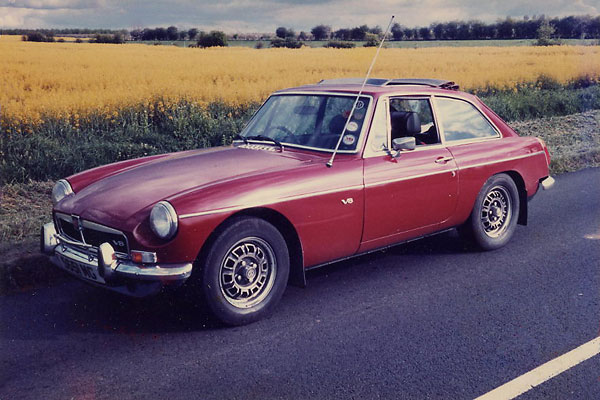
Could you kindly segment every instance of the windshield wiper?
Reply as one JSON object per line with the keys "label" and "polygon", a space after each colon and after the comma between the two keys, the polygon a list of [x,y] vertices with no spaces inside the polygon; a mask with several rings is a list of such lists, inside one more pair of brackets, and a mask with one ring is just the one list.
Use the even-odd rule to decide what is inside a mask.
{"label": "windshield wiper", "polygon": [[284,149],[283,144],[279,141],[273,138],[267,136],[261,135],[255,135],[253,136],[247,136],[246,139],[253,140],[257,140],[268,141],[272,142],[276,145],[282,150]]}
{"label": "windshield wiper", "polygon": [[234,140],[241,140],[245,143],[243,144],[248,144],[248,139],[246,137],[239,134],[237,134],[234,136]]}

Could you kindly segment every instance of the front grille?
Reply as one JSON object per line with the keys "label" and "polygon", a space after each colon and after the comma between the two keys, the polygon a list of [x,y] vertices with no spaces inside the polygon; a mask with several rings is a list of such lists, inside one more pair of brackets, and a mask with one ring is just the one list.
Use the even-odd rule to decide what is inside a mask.
{"label": "front grille", "polygon": [[88,244],[97,248],[103,243],[110,243],[116,252],[125,254],[129,253],[127,237],[122,232],[108,227],[85,220],[80,220],[79,223],[73,221],[77,221],[77,217],[60,213],[56,213],[56,221],[59,232],[71,240]]}
{"label": "front grille", "polygon": [[82,240],[81,233],[73,226],[72,222],[68,222],[62,218],[58,218],[59,227],[59,231],[70,239],[72,240],[81,242]]}
{"label": "front grille", "polygon": [[126,253],[128,252],[127,245],[127,241],[124,235],[122,234],[104,232],[88,228],[84,226],[83,231],[83,235],[85,242],[94,246],[99,247],[102,243],[106,242],[112,245],[116,252]]}

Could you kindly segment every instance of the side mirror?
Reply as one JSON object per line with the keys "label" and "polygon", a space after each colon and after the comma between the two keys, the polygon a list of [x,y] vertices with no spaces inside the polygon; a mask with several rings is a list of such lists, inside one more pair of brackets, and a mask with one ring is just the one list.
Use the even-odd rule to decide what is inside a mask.
{"label": "side mirror", "polygon": [[392,140],[392,146],[393,150],[397,151],[406,150],[414,150],[416,146],[416,141],[414,137],[403,137],[401,138],[397,138]]}

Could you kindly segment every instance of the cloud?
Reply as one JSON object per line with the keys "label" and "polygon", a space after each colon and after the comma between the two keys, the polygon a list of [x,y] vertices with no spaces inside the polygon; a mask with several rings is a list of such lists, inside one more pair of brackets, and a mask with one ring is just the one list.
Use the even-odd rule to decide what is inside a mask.
{"label": "cloud", "polygon": [[81,9],[96,8],[101,4],[101,0],[0,0],[0,7],[7,7],[25,9],[42,10],[65,9]]}
{"label": "cloud", "polygon": [[331,25],[333,29],[363,25],[386,27],[391,15],[395,15],[398,23],[405,26],[425,26],[435,22],[475,19],[490,22],[510,16],[517,18],[536,15],[558,16],[588,14],[598,15],[600,7],[599,0],[500,0],[483,1],[477,0],[374,0],[367,2],[361,0],[170,0],[0,0],[0,27],[34,28],[53,27],[125,28],[166,26],[173,25],[183,28],[196,27],[205,30],[218,29],[230,32],[272,32],[279,26],[289,27],[297,31],[308,30],[319,24]]}

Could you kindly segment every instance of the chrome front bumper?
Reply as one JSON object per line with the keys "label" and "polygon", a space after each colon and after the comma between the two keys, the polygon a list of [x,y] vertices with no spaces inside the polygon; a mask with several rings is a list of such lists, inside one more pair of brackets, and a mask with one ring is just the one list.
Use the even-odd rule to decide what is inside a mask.
{"label": "chrome front bumper", "polygon": [[114,252],[108,243],[99,246],[106,251],[102,254],[96,247],[72,241],[57,233],[53,223],[46,223],[41,230],[41,251],[50,256],[50,260],[58,267],[88,283],[132,296],[141,297],[155,293],[165,286],[178,286],[191,276],[192,268],[192,263],[170,264],[138,264],[131,261]]}

